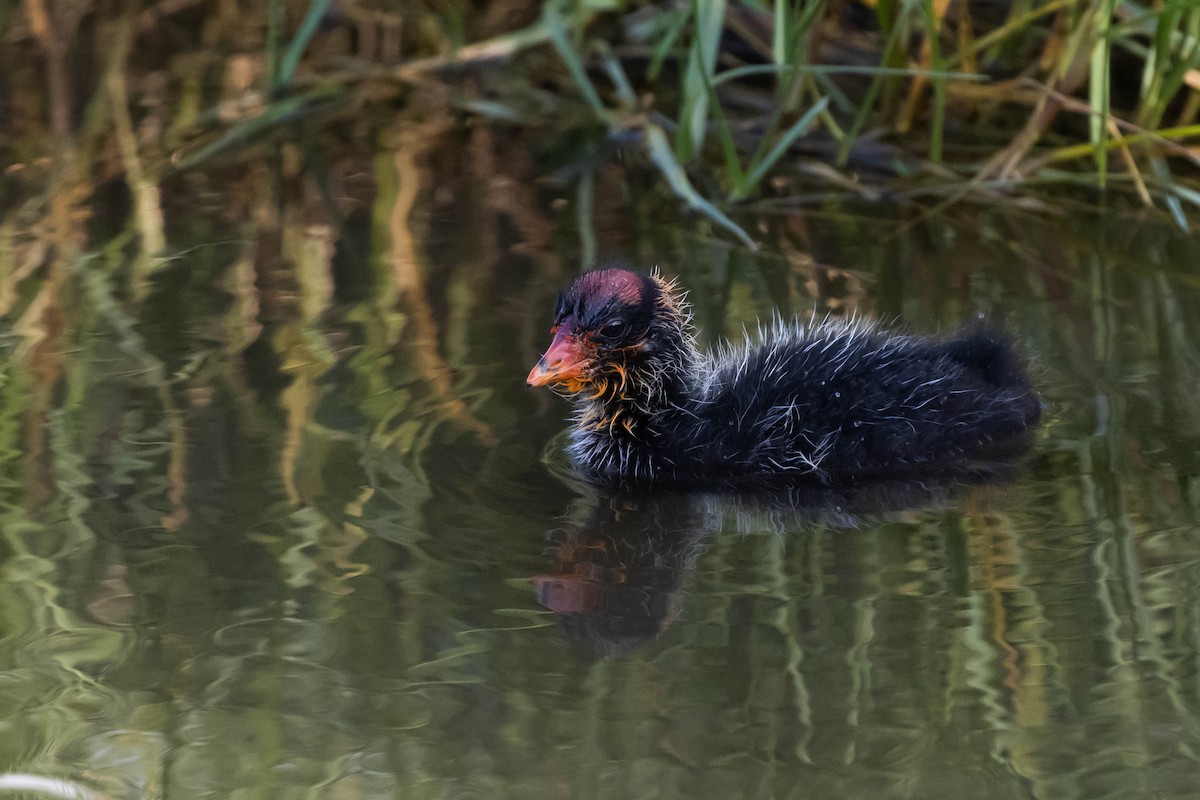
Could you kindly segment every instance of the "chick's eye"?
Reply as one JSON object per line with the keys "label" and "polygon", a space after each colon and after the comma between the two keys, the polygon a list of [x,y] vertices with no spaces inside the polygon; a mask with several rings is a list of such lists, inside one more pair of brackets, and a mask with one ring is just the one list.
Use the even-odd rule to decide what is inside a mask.
{"label": "chick's eye", "polygon": [[626,329],[626,322],[620,319],[614,319],[607,322],[601,329],[601,334],[606,337],[617,337],[624,333]]}

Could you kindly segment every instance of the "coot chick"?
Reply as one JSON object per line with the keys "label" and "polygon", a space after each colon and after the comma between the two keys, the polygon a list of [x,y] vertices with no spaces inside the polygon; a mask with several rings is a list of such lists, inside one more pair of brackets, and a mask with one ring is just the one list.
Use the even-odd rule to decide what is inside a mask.
{"label": "coot chick", "polygon": [[674,283],[618,265],[583,273],[558,300],[550,347],[526,379],[530,386],[548,385],[572,398],[576,409],[568,453],[591,477],[620,485],[752,485],[775,479],[813,479],[828,482],[911,474],[1003,455],[1013,442],[1025,440],[1040,418],[1040,402],[1030,386],[1021,361],[1002,337],[981,330],[947,342],[893,334],[861,321],[829,318],[809,324],[776,322],[754,342],[703,356],[689,330],[690,312]]}

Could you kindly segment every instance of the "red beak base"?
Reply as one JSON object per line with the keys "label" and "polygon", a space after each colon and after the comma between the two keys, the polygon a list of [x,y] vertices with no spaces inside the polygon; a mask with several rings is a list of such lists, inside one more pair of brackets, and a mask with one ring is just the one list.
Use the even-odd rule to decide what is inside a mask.
{"label": "red beak base", "polygon": [[557,329],[551,345],[542,358],[531,370],[527,378],[527,385],[536,387],[551,384],[566,384],[569,390],[576,391],[586,382],[585,373],[588,363],[571,328],[564,324]]}

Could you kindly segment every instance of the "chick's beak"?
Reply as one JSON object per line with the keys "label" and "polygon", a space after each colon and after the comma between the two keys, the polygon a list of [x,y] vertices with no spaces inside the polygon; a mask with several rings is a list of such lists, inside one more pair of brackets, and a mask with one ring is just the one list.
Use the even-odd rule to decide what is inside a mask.
{"label": "chick's beak", "polygon": [[582,381],[587,362],[575,337],[571,336],[573,329],[565,324],[558,328],[549,348],[541,359],[531,370],[527,378],[527,385],[536,387],[554,383],[577,382]]}

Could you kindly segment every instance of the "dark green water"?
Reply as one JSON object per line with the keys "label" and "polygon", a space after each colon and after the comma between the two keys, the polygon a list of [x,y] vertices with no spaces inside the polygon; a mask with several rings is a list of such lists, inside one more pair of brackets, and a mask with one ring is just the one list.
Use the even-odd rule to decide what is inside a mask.
{"label": "dark green water", "polygon": [[1168,228],[1129,220],[1081,221],[1013,211],[973,211],[899,230],[895,222],[847,213],[764,216],[757,255],[655,217],[652,199],[609,204],[595,230],[597,251],[660,266],[689,288],[704,341],[735,337],[758,317],[856,309],[914,331],[952,331],[982,315],[1011,329],[1033,362],[1048,413],[1032,454],[1010,481],[980,486],[904,485],[848,496],[798,498],[792,510],[712,497],[607,497],[567,480],[553,439],[564,429],[565,403],[522,384],[545,341],[554,294],[577,270],[581,244],[572,210],[506,186],[437,179],[404,198],[410,175],[402,163],[338,229],[288,204],[274,229],[201,196],[169,209],[173,260],[157,272],[140,307],[121,293],[130,250],[112,246],[71,269],[46,316],[29,289],[5,324],[0,419],[0,772],[68,779],[113,798],[1151,798],[1195,798],[1200,765],[1200,247]]}

